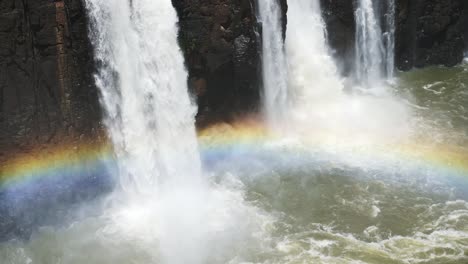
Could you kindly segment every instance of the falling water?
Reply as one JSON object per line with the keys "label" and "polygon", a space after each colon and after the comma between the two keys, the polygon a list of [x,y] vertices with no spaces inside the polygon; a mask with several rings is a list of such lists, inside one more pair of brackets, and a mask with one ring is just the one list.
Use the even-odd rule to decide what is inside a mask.
{"label": "falling water", "polygon": [[355,73],[358,83],[368,86],[375,82],[380,81],[383,77],[385,58],[385,51],[382,36],[382,31],[378,21],[377,14],[374,7],[373,0],[358,0],[358,6],[355,12],[356,28],[356,39],[355,50],[356,54],[355,67]]}
{"label": "falling water", "polygon": [[315,99],[330,99],[341,93],[342,89],[342,83],[338,73],[337,68],[330,54],[326,39],[326,31],[324,22],[321,15],[321,6],[318,0],[309,1],[305,0],[298,0],[289,3],[288,16],[288,27],[286,39],[287,53],[290,72],[290,84],[295,103],[303,100],[307,101]]}
{"label": "falling water", "polygon": [[393,77],[394,69],[395,24],[395,4],[394,0],[387,1],[383,6],[386,11],[383,16],[383,23],[379,23],[380,20],[377,3],[372,0],[360,0],[355,12],[356,28],[356,38],[355,51],[356,55],[355,66],[355,76],[359,84],[368,87],[379,82],[384,79],[388,79]]}
{"label": "falling water", "polygon": [[384,32],[385,42],[385,57],[386,77],[391,79],[394,75],[395,61],[395,33],[396,27],[395,23],[396,15],[396,11],[395,0],[387,0],[386,3],[385,24],[386,31]]}
{"label": "falling water", "polygon": [[191,103],[186,86],[187,73],[184,68],[183,58],[177,44],[177,16],[170,1],[137,0],[131,3],[127,0],[110,1],[104,0],[86,0],[92,23],[92,40],[95,47],[96,57],[100,65],[96,80],[102,95],[102,103],[107,113],[106,124],[121,164],[121,186],[131,194],[152,194],[164,183],[193,181],[200,177],[200,168],[194,124],[195,106]]}
{"label": "falling water", "polygon": [[[354,142],[358,142],[360,138],[366,141],[379,141],[406,135],[409,131],[407,120],[409,114],[407,108],[403,103],[389,95],[384,97],[369,96],[349,93],[345,91],[345,81],[340,77],[335,63],[328,48],[325,25],[321,15],[321,9],[319,0],[312,1],[298,0],[289,3],[288,16],[288,28],[286,42],[289,67],[289,88],[292,96],[291,118],[304,134],[320,133],[333,140],[342,140],[351,136]],[[379,36],[378,27],[370,27],[373,41],[369,40],[368,31],[362,32],[362,37],[367,40],[360,43],[365,46],[366,53],[361,58],[367,60],[357,64],[361,67],[357,72],[364,79],[378,79],[380,75],[380,70],[376,71],[376,67],[370,66],[379,63],[377,69],[383,59],[381,51],[383,43]],[[364,6],[367,13],[373,6]],[[374,49],[378,56],[372,56]],[[376,22],[371,12],[370,17]],[[366,45],[374,46],[369,49]],[[370,23],[369,19],[363,22]],[[356,13],[361,15],[361,10]]]}
{"label": "falling water", "polygon": [[282,34],[282,22],[281,18],[282,14],[281,8],[278,0],[259,0],[259,13],[262,24],[262,31],[263,39],[262,43],[263,57],[263,66],[264,104],[264,110],[270,125],[274,125],[284,120],[284,115],[288,107],[287,67]]}
{"label": "falling water", "polygon": [[[187,76],[182,55],[177,43],[177,15],[170,1],[162,0],[114,0],[87,0],[86,4],[91,20],[91,36],[99,66],[96,80],[102,96],[102,103],[107,115],[105,122],[114,145],[120,169],[120,183],[122,191],[116,195],[120,209],[112,214],[115,224],[125,236],[136,236],[138,241],[158,242],[161,258],[167,263],[201,263],[203,258],[201,242],[202,228],[198,227],[204,212],[201,207],[205,202],[204,192],[194,121],[195,108],[189,97],[186,84]],[[184,239],[178,240],[183,233]]]}
{"label": "falling water", "polygon": [[[393,114],[398,113],[407,116],[403,107],[392,99],[381,102],[376,98],[355,97],[351,98],[344,90],[345,85],[339,74],[328,47],[326,27],[322,17],[320,1],[299,0],[288,3],[288,25],[286,33],[286,54],[283,53],[282,32],[280,20],[281,13],[277,1],[261,0],[259,4],[263,28],[263,56],[265,92],[265,110],[267,117],[270,121],[276,117],[282,115],[283,126],[292,127],[283,123],[285,119],[302,127],[312,125],[317,132],[321,128],[334,131],[331,134],[353,131],[360,132],[366,131],[369,136],[380,135],[388,129],[387,125],[380,126],[375,124],[375,119],[389,121],[388,124],[399,124],[398,117]],[[366,84],[374,83],[381,80],[385,74],[383,69],[387,69],[390,77],[393,73],[393,57],[394,35],[393,31],[385,35],[387,39],[384,44],[381,31],[376,19],[371,1],[363,0],[363,5],[356,13],[364,25],[358,29],[360,39],[357,51],[362,59],[357,61],[357,68],[356,75]],[[393,15],[388,15],[386,22],[389,28],[393,28]],[[394,126],[406,129],[405,123]],[[395,111],[387,111],[387,108],[395,108]],[[366,24],[376,24],[371,27]],[[376,107],[381,104],[385,107]]]}
{"label": "falling water", "polygon": [[[283,116],[282,126],[294,133],[301,131],[306,134],[315,133],[322,133],[332,138],[341,138],[351,136],[354,132],[354,138],[379,138],[397,138],[408,131],[408,126],[405,119],[408,115],[406,107],[392,98],[380,98],[350,95],[344,91],[345,84],[339,74],[335,63],[328,48],[327,35],[319,1],[296,0],[288,3],[288,25],[286,33],[286,54],[282,54],[282,30],[280,20],[280,12],[278,2],[264,0],[260,2],[260,11],[263,27],[264,73],[266,114],[269,120],[273,117]],[[372,41],[361,42],[366,45],[378,45],[374,48],[379,51],[379,60],[383,61],[383,42],[379,32],[373,32]],[[361,65],[370,69],[357,72],[364,78],[380,79],[380,69],[373,75],[369,72],[377,67],[370,67],[369,60]],[[376,57],[366,53],[362,58],[372,60],[371,63],[378,64],[373,61]],[[366,7],[365,12],[372,12],[372,5]],[[367,38],[367,31],[362,31],[363,37]],[[379,27],[369,27],[373,30],[379,30]],[[375,17],[371,16],[372,20],[376,23]],[[283,121],[287,119],[287,126]]]}
{"label": "falling water", "polygon": [[319,114],[315,111],[309,111],[311,106],[318,106],[339,97],[342,91],[342,83],[338,76],[336,67],[328,51],[326,40],[326,33],[323,21],[321,15],[320,5],[319,1],[298,0],[289,3],[288,10],[288,25],[286,39],[287,56],[289,65],[289,88],[291,95],[292,106],[290,110],[291,117],[299,122],[303,122],[313,119],[312,115]]}

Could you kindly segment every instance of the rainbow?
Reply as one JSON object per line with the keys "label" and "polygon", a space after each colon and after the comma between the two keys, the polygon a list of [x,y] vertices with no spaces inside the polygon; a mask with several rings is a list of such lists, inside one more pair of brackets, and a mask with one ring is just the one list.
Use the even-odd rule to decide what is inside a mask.
{"label": "rainbow", "polygon": [[82,180],[86,177],[97,177],[105,172],[113,163],[112,148],[107,143],[86,142],[82,142],[79,144],[63,144],[56,146],[39,148],[30,152],[26,155],[22,155],[10,159],[0,164],[0,191],[10,190],[23,191],[27,188],[42,183],[47,184],[61,182],[66,182],[70,183]]}
{"label": "rainbow", "polygon": [[403,142],[390,142],[379,144],[372,143],[368,144],[355,143],[352,138],[335,139],[326,134],[308,134],[304,137],[292,139],[268,131],[261,123],[254,120],[248,120],[234,125],[218,124],[201,131],[200,136],[202,155],[206,163],[214,163],[233,158],[234,153],[238,153],[238,158],[242,159],[242,155],[249,156],[246,158],[256,158],[248,154],[256,153],[270,160],[273,164],[282,162],[284,165],[293,167],[312,160],[324,163],[330,162],[335,163],[341,163],[348,166],[400,172],[414,173],[430,175],[436,178],[449,177],[464,181],[468,184],[468,146],[455,146],[431,143],[422,139]]}
{"label": "rainbow", "polygon": [[[293,167],[311,159],[320,162],[342,163],[351,166],[371,167],[377,170],[386,170],[405,169],[432,174],[438,177],[454,177],[468,183],[468,149],[463,147],[410,142],[403,144],[361,145],[353,145],[351,139],[345,139],[340,142],[327,140],[323,135],[312,135],[308,138],[301,138],[301,144],[268,132],[259,120],[252,119],[247,119],[233,124],[217,124],[198,131],[202,159],[207,170],[219,163],[234,158],[247,160],[259,157],[266,158],[273,164],[280,164]],[[86,142],[78,144],[64,144],[54,148],[42,149],[9,160],[0,165],[0,191],[8,189],[23,190],[38,183],[50,183],[79,181],[87,177],[98,177],[116,165],[112,149],[107,143]]]}

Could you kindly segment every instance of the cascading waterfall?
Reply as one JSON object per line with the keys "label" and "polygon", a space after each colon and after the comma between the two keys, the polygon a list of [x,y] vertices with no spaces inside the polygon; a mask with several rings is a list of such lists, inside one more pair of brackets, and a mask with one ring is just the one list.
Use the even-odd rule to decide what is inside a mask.
{"label": "cascading waterfall", "polygon": [[286,45],[289,67],[289,86],[293,103],[291,116],[299,122],[307,122],[307,120],[313,119],[315,115],[320,115],[320,111],[309,111],[311,107],[319,107],[338,98],[342,95],[342,91],[343,85],[338,76],[337,69],[329,53],[326,40],[326,33],[324,23],[321,16],[321,9],[319,1],[298,0],[289,3],[288,10],[288,25],[286,39]]}
{"label": "cascading waterfall", "polygon": [[[114,214],[113,218],[124,234],[137,236],[140,241],[158,241],[161,257],[165,263],[203,263],[203,250],[201,240],[203,228],[198,227],[204,213],[202,207],[205,203],[205,194],[204,182],[201,176],[201,168],[194,122],[195,107],[190,100],[186,84],[187,76],[182,55],[177,43],[177,15],[170,1],[162,0],[114,0],[85,0],[91,21],[92,42],[95,48],[95,55],[100,67],[96,79],[102,95],[101,100],[107,114],[106,121],[107,128],[115,148],[120,171],[119,179],[122,190],[115,195],[121,210]],[[182,233],[184,240],[178,239]]]}
{"label": "cascading waterfall", "polygon": [[[374,141],[379,142],[406,136],[409,132],[409,125],[407,121],[409,114],[407,107],[397,99],[390,96],[376,97],[345,92],[345,84],[340,76],[327,44],[325,24],[321,15],[320,1],[297,0],[289,3],[288,16],[288,24],[286,41],[289,70],[289,87],[292,102],[290,118],[294,123],[293,127],[305,134],[319,133],[333,141],[353,137],[353,142],[363,141],[368,142]],[[366,47],[367,53],[362,57],[369,60],[359,65],[367,67],[383,59],[381,51],[383,42],[377,36],[378,28],[372,26],[372,38],[380,40],[375,42],[371,41],[362,42],[363,45],[374,45],[375,52],[379,51],[378,60],[371,56],[372,50]],[[374,71],[376,67],[358,71],[364,79],[380,79],[380,71]],[[368,35],[363,33],[363,37],[367,39]],[[372,9],[368,5],[367,11]]]}
{"label": "cascading waterfall", "polygon": [[367,86],[374,82],[378,81],[382,79],[384,58],[384,49],[381,29],[378,23],[372,0],[359,0],[357,8],[355,12],[356,28],[356,35],[355,54],[356,58],[355,73],[358,82]]}
{"label": "cascading waterfall", "polygon": [[[280,24],[280,14],[278,2],[264,0],[259,2],[261,18],[263,23],[263,52],[265,95],[266,115],[268,120],[279,115],[278,110],[283,116],[281,125],[294,134],[301,133],[307,134],[314,133],[321,133],[334,140],[340,139],[354,135],[356,139],[361,138],[367,141],[373,138],[377,140],[392,138],[407,134],[408,126],[405,119],[408,115],[406,107],[392,98],[374,98],[348,94],[344,90],[345,85],[338,71],[327,44],[325,24],[322,18],[320,1],[297,0],[288,3],[288,25],[286,35],[286,59],[283,59],[282,48],[282,30]],[[383,61],[383,42],[379,32],[374,32],[372,38],[378,41],[379,58]],[[376,71],[374,75],[367,71],[358,71],[365,78],[380,79],[380,70]],[[364,41],[365,45],[374,45],[376,41]],[[367,54],[363,58],[375,59],[371,54]],[[361,66],[370,67],[368,60]],[[283,101],[278,101],[278,94],[288,97],[280,97]],[[372,6],[367,6],[366,11],[372,10]],[[366,30],[362,36],[368,38]],[[378,31],[378,26],[370,29]],[[288,72],[283,74],[286,68]],[[286,126],[284,119],[288,122]]]}
{"label": "cascading waterfall", "polygon": [[[263,220],[259,219],[257,211],[245,203],[241,192],[230,188],[213,186],[202,174],[194,121],[196,107],[191,102],[186,84],[187,76],[182,55],[177,42],[177,15],[170,0],[115,0],[86,0],[92,27],[92,39],[100,67],[96,79],[102,95],[102,103],[107,113],[106,124],[114,145],[120,169],[121,190],[111,197],[111,204],[117,204],[106,213],[106,230],[116,230],[119,240],[136,241],[139,250],[144,250],[144,254],[150,254],[151,263],[207,263],[209,259],[219,263],[230,256],[231,249],[255,236]],[[216,252],[210,252],[214,247]]]}
{"label": "cascading waterfall", "polygon": [[102,102],[107,114],[106,123],[121,165],[121,186],[132,194],[153,193],[162,185],[168,183],[179,183],[195,181],[200,178],[200,165],[194,121],[195,106],[191,103],[186,86],[187,73],[184,68],[183,57],[177,43],[177,16],[170,1],[137,0],[130,3],[128,0],[109,1],[103,0],[86,0],[92,21],[94,34],[92,38],[96,51],[96,57],[101,66],[96,77],[102,96]]}
{"label": "cascading waterfall", "polygon": [[355,12],[356,30],[355,57],[355,77],[358,83],[366,87],[369,87],[381,81],[392,77],[394,69],[394,49],[395,19],[395,5],[394,0],[388,1],[385,6],[387,11],[384,16],[384,23],[385,28],[382,28],[377,10],[377,3],[373,0],[359,0]]}
{"label": "cascading waterfall", "polygon": [[263,76],[264,94],[263,102],[265,114],[270,125],[276,125],[280,122],[284,122],[284,115],[288,108],[287,66],[283,42],[282,31],[281,8],[278,0],[259,0],[259,14],[262,25]]}
{"label": "cascading waterfall", "polygon": [[[326,28],[322,16],[320,1],[295,0],[288,3],[288,23],[285,42],[286,54],[282,54],[282,41],[281,14],[278,1],[259,0],[260,14],[263,26],[263,52],[265,103],[265,115],[270,122],[274,120],[274,129],[281,126],[294,133],[321,133],[334,140],[341,140],[352,135],[365,141],[397,139],[408,135],[410,126],[407,120],[410,114],[406,106],[399,100],[393,97],[383,88],[379,90],[380,97],[353,95],[345,91],[345,84],[339,73],[328,46]],[[390,30],[383,35],[378,24],[373,5],[372,0],[362,0],[356,13],[358,24],[356,50],[357,48],[356,74],[359,86],[368,87],[380,83],[384,76],[393,76],[394,24],[394,11],[387,13],[385,23]],[[394,10],[394,1],[390,1],[385,9]]]}
{"label": "cascading waterfall", "polygon": [[310,1],[306,0],[298,0],[289,3],[288,12],[288,26],[286,40],[287,54],[290,72],[290,84],[293,96],[293,100],[297,103],[301,101],[307,105],[307,101],[318,99],[321,100],[335,97],[342,92],[342,82],[340,78],[335,64],[330,54],[326,39],[326,31],[324,22],[322,18],[320,2],[317,0]]}

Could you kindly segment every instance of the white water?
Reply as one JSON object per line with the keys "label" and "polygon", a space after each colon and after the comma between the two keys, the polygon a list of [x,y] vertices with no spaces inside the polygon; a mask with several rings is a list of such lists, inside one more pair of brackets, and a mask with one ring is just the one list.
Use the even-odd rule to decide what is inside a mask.
{"label": "white water", "polygon": [[93,40],[98,61],[102,64],[96,77],[97,83],[102,95],[102,102],[107,115],[105,120],[121,166],[120,178],[122,187],[131,195],[152,194],[165,184],[193,183],[201,178],[200,164],[194,122],[195,107],[190,100],[186,84],[187,76],[181,52],[178,47],[177,36],[177,15],[169,1],[139,0],[133,1],[132,7],[129,0],[108,1],[104,0],[87,0],[88,9],[92,20]]}
{"label": "white water", "polygon": [[110,240],[119,242],[111,251],[108,261],[131,248],[128,254],[140,256],[140,260],[149,263],[205,263],[210,260],[216,263],[229,258],[238,244],[256,237],[253,228],[259,229],[262,222],[259,213],[244,202],[241,190],[220,187],[209,182],[202,174],[194,122],[196,108],[190,100],[186,83],[187,76],[182,55],[177,42],[177,15],[170,1],[164,0],[85,0],[91,20],[92,40],[100,67],[96,79],[102,95],[102,102],[107,115],[105,122],[114,145],[119,167],[119,180],[121,188],[109,198],[110,205],[101,217],[102,228],[97,232],[98,242],[105,243]]}
{"label": "white water", "polygon": [[278,0],[259,0],[259,13],[262,24],[262,32],[263,76],[264,96],[263,101],[265,114],[270,125],[274,125],[284,121],[284,115],[288,108],[288,96],[286,59],[283,42],[282,31],[281,8]]}
{"label": "white water", "polygon": [[[86,4],[92,21],[92,39],[96,52],[96,58],[101,64],[96,79],[102,95],[102,102],[107,115],[105,122],[114,145],[120,170],[119,179],[122,190],[112,199],[118,206],[110,215],[116,231],[151,245],[158,241],[160,256],[166,263],[198,263],[202,261],[203,246],[200,242],[203,236],[203,229],[198,227],[203,218],[206,200],[205,183],[202,178],[194,121],[195,108],[189,97],[186,84],[187,76],[182,55],[177,43],[177,15],[170,1],[138,0],[131,1],[125,0],[87,0]],[[183,235],[184,239],[178,239]]]}
{"label": "white water", "polygon": [[394,69],[394,62],[395,8],[394,0],[391,0],[386,3],[387,12],[383,15],[384,19],[384,24],[386,28],[382,30],[379,20],[380,17],[377,8],[375,0],[359,0],[357,8],[355,12],[356,28],[355,51],[355,77],[360,85],[367,87],[378,85],[382,80],[393,77]]}
{"label": "white water", "polygon": [[[411,132],[409,120],[411,114],[407,106],[398,99],[394,98],[384,87],[380,87],[384,92],[379,92],[380,96],[370,95],[366,89],[359,91],[357,87],[352,87],[351,92],[345,92],[345,83],[339,75],[334,60],[330,54],[326,39],[326,29],[322,19],[319,1],[298,0],[289,3],[288,20],[288,27],[286,43],[287,47],[287,57],[289,65],[289,88],[292,94],[292,104],[290,116],[296,127],[309,137],[313,134],[319,134],[334,142],[338,140],[349,141],[358,143],[362,141],[375,141],[380,143],[408,136]],[[380,80],[381,74],[372,75],[373,68],[365,71],[359,71],[363,78]],[[375,48],[380,50],[380,46]]]}
{"label": "white water", "polygon": [[355,74],[358,82],[366,86],[374,84],[382,79],[385,52],[382,37],[382,32],[377,20],[378,19],[373,4],[373,0],[358,0],[358,6],[355,12],[356,27],[355,54],[356,58],[355,63]]}
{"label": "white water", "polygon": [[[360,1],[360,7],[356,12],[359,23],[356,49],[360,59],[356,61],[356,73],[359,87],[346,87],[354,93],[345,92],[345,81],[340,77],[337,68],[328,48],[325,24],[322,18],[322,12],[319,1],[296,0],[288,3],[288,21],[285,44],[287,54],[283,53],[281,14],[278,1],[262,0],[259,4],[263,30],[263,57],[264,103],[266,120],[274,124],[273,131],[300,131],[305,134],[318,133],[334,140],[351,137],[367,140],[395,139],[410,134],[409,111],[401,101],[393,97],[383,83],[386,68],[389,76],[393,75],[394,30],[385,34],[385,43],[370,0]],[[394,15],[388,14],[386,22],[388,28],[394,28]],[[395,10],[392,1],[389,8]]]}
{"label": "white water", "polygon": [[290,72],[290,78],[289,87],[292,91],[294,103],[297,105],[309,104],[309,100],[320,99],[323,101],[331,100],[342,93],[343,85],[333,60],[329,52],[326,40],[326,31],[324,23],[321,16],[321,9],[319,1],[298,0],[293,2],[289,3],[288,12],[288,26],[286,40],[287,54]]}

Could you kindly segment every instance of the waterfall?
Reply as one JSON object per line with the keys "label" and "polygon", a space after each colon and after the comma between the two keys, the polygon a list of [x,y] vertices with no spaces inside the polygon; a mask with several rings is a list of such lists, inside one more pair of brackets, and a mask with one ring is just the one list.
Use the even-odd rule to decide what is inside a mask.
{"label": "waterfall", "polygon": [[[395,19],[395,7],[394,0],[388,1],[385,8],[387,11],[384,16],[384,23],[381,23],[378,10],[377,1],[371,0],[359,0],[355,13],[356,28],[355,49],[355,76],[359,84],[368,87],[386,78],[392,78],[394,69],[394,49]],[[382,28],[382,24],[384,24],[384,28]]]}
{"label": "waterfall", "polygon": [[294,121],[299,124],[315,114],[307,110],[312,105],[316,106],[341,95],[343,85],[339,77],[336,66],[330,54],[327,46],[325,25],[321,15],[321,9],[319,1],[297,0],[288,3],[288,25],[285,43],[283,45],[281,17],[281,10],[278,0],[259,0],[259,15],[262,22],[263,46],[263,57],[264,109],[267,120],[277,128],[279,123],[286,127],[285,122]]}
{"label": "waterfall", "polygon": [[282,14],[281,8],[278,0],[259,0],[259,14],[262,25],[262,29],[263,79],[264,92],[263,99],[264,112],[270,125],[274,125],[284,120],[284,115],[288,108],[287,67],[282,34],[282,22],[281,18]]}
{"label": "waterfall", "polygon": [[355,12],[356,28],[356,42],[355,46],[356,58],[355,73],[358,82],[366,86],[367,86],[374,82],[382,79],[384,56],[384,49],[381,29],[378,23],[372,0],[358,0],[358,6]]}
{"label": "waterfall", "polygon": [[138,0],[131,1],[125,0],[86,0],[91,20],[91,37],[95,50],[95,56],[100,66],[96,75],[96,81],[102,95],[101,100],[106,113],[105,122],[114,145],[120,166],[120,177],[122,188],[132,194],[150,194],[158,190],[161,185],[191,181],[200,177],[200,167],[194,123],[194,116],[196,109],[189,97],[186,84],[187,76],[182,55],[177,43],[177,15],[170,1]]}
{"label": "waterfall", "polygon": [[130,236],[130,240],[143,243],[142,248],[152,247],[164,263],[203,263],[204,250],[202,241],[204,226],[200,226],[206,213],[203,208],[206,202],[204,183],[201,176],[201,168],[194,122],[196,108],[191,101],[187,89],[187,74],[177,39],[177,15],[170,1],[164,0],[85,0],[91,23],[90,33],[98,66],[96,82],[101,94],[101,101],[106,114],[105,123],[114,146],[119,166],[119,177],[121,188],[114,196],[116,209],[109,209],[110,229],[120,230],[121,239]]}
{"label": "waterfall", "polygon": [[[288,13],[288,25],[286,39],[287,54],[290,79],[289,82],[292,100],[296,109],[316,104],[320,104],[338,97],[342,92],[343,85],[339,76],[337,68],[330,53],[326,39],[326,31],[325,24],[322,18],[320,4],[318,0],[298,0],[289,2]],[[306,115],[315,113],[304,111]]]}
{"label": "waterfall", "polygon": [[385,22],[385,26],[386,30],[384,34],[385,38],[385,45],[386,77],[391,79],[394,75],[395,63],[395,33],[396,27],[395,23],[396,15],[396,11],[395,0],[386,0],[387,7],[386,5]]}
{"label": "waterfall", "polygon": [[[381,23],[379,19],[376,5],[373,0],[359,0],[355,13],[356,23],[356,43],[355,50],[356,54],[355,67],[355,77],[360,84],[368,87],[384,79],[388,79],[393,77],[394,66],[395,32],[395,0],[388,1],[385,6],[384,22]],[[381,26],[383,24],[385,27],[383,30]]]}
{"label": "waterfall", "polygon": [[[322,141],[329,140],[333,145],[346,139],[354,144],[370,144],[370,142],[385,142],[399,139],[408,135],[410,130],[407,120],[410,114],[406,105],[388,93],[382,93],[382,96],[371,96],[366,93],[350,93],[344,90],[345,84],[337,69],[335,62],[328,47],[325,23],[322,18],[319,0],[298,0],[289,2],[286,44],[289,80],[288,84],[291,103],[288,119],[291,123],[288,127],[307,138],[320,137]],[[366,63],[358,64],[367,67],[365,72],[361,67],[359,72],[363,79],[379,78],[372,75],[373,68],[369,68],[371,63],[377,63],[378,59],[383,60],[383,43],[377,27],[372,27],[371,34],[376,42],[369,41],[367,33],[361,35],[368,41],[362,41],[363,45],[373,45],[375,50],[379,52],[379,57],[370,56],[371,49],[366,46],[366,53],[361,49]]]}

